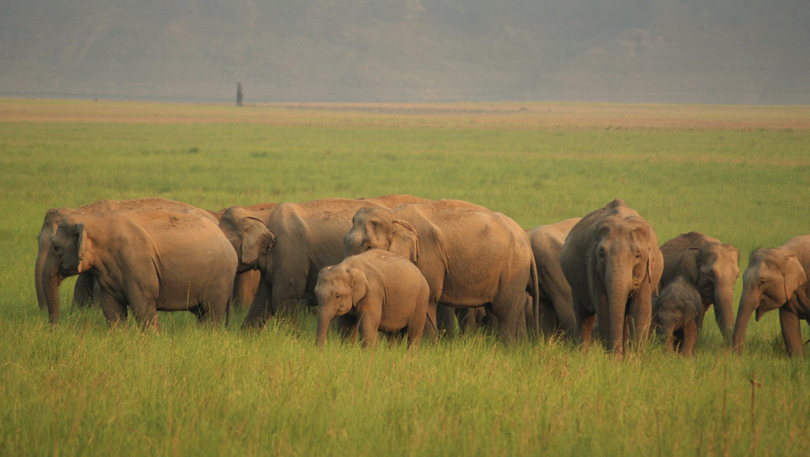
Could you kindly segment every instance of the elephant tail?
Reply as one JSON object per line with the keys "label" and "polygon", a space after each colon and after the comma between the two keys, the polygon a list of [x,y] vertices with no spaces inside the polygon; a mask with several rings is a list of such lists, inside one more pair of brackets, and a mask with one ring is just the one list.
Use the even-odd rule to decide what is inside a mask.
{"label": "elephant tail", "polygon": [[229,322],[230,318],[233,299],[229,299],[226,305],[225,316],[225,320],[226,330],[229,326]]}
{"label": "elephant tail", "polygon": [[530,279],[531,283],[527,289],[531,289],[530,295],[532,298],[532,307],[534,318],[535,331],[539,334],[541,330],[540,303],[540,293],[537,264],[533,254],[531,257]]}

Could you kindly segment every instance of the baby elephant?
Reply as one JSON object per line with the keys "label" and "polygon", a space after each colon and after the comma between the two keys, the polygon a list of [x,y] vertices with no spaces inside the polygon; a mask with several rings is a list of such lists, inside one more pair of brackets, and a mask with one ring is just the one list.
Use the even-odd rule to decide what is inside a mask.
{"label": "baby elephant", "polygon": [[690,357],[693,353],[699,331],[702,327],[703,311],[702,300],[697,290],[687,281],[682,277],[678,277],[665,287],[658,298],[653,300],[653,324],[658,331],[665,339],[667,350],[674,351],[677,346],[679,354]]}
{"label": "baby elephant", "polygon": [[374,249],[345,259],[339,264],[322,269],[319,273],[315,292],[318,302],[318,323],[316,344],[320,345],[324,343],[329,324],[335,316],[355,317],[363,345],[375,345],[378,331],[397,332],[407,328],[408,346],[420,344],[428,312],[429,286],[419,269],[407,259],[387,251]]}

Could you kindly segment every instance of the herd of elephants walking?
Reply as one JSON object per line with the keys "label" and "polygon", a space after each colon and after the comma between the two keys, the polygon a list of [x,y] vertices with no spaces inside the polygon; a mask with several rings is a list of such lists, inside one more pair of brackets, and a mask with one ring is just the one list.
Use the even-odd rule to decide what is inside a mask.
{"label": "herd of elephants walking", "polygon": [[740,353],[750,318],[778,308],[787,354],[803,356],[800,320],[810,317],[810,285],[806,273],[810,267],[810,235],[792,238],[780,247],[754,250],[743,276],[743,289],[735,321],[733,306],[734,287],[740,272],[738,248],[697,232],[684,233],[660,245],[654,229],[637,212],[618,199],[584,216],[524,231],[511,217],[461,200],[429,200],[406,195],[389,195],[375,198],[318,200],[302,203],[262,204],[213,212],[167,199],[105,200],[77,208],[54,208],[45,213],[34,276],[39,307],[48,309],[50,323],[59,323],[59,285],[65,277],[77,275],[73,298],[74,304],[99,303],[107,321],[113,325],[127,318],[130,311],[142,327],[159,329],[157,312],[187,310],[203,321],[219,324],[234,300],[250,304],[242,329],[262,329],[272,316],[287,314],[302,306],[318,306],[316,343],[323,344],[331,324],[341,336],[374,345],[380,331],[394,336],[407,335],[408,345],[418,345],[421,339],[454,332],[457,323],[463,333],[477,325],[489,325],[507,345],[531,333],[569,338],[587,347],[596,339],[617,355],[646,340],[655,328],[670,350],[692,355],[706,311],[711,307],[725,341]]}

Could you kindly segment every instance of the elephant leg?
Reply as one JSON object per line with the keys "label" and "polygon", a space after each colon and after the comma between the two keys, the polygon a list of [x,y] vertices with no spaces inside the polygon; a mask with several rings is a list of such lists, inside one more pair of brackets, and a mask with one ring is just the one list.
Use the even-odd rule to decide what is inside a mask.
{"label": "elephant leg", "polygon": [[118,324],[126,321],[128,313],[126,304],[121,303],[118,301],[108,293],[101,291],[99,298],[102,310],[102,311],[108,323],[112,326],[117,326]]}
{"label": "elephant leg", "polygon": [[576,317],[580,343],[583,350],[587,351],[590,347],[592,340],[592,335],[595,318],[595,314],[585,315],[577,314]]}
{"label": "elephant leg", "polygon": [[538,329],[541,334],[547,337],[552,336],[558,330],[559,326],[558,319],[551,302],[541,298],[537,320],[540,324]]}
{"label": "elephant leg", "polygon": [[296,275],[283,273],[277,274],[272,283],[272,294],[270,302],[272,313],[285,317],[290,317],[297,308],[300,300],[305,295],[307,274],[305,271],[302,275]]}
{"label": "elephant leg", "polygon": [[379,317],[367,312],[368,313],[362,313],[359,318],[358,327],[359,334],[362,344],[365,346],[375,347],[378,335],[379,321],[380,323]]}
{"label": "elephant leg", "polygon": [[339,337],[344,341],[350,341],[351,343],[355,343],[357,339],[358,329],[358,322],[356,317],[345,314],[347,315],[337,316],[331,321],[334,322],[338,332]]}
{"label": "elephant leg", "polygon": [[459,308],[455,310],[455,315],[458,321],[460,333],[462,335],[469,333],[473,331],[477,328],[476,313],[474,308]]}
{"label": "elephant leg", "polygon": [[420,346],[427,318],[426,312],[414,312],[410,317],[406,329],[408,347],[418,347]]}
{"label": "elephant leg", "polygon": [[233,295],[239,305],[244,306],[252,303],[254,299],[261,281],[261,272],[257,270],[250,270],[237,275],[235,278],[233,290]]}
{"label": "elephant leg", "polygon": [[625,339],[632,336],[632,341],[640,347],[646,343],[649,333],[651,322],[652,309],[651,304],[651,292],[649,284],[645,284],[628,302],[627,316],[629,317],[629,325],[626,329]]}
{"label": "elephant leg", "polygon": [[158,320],[157,307],[156,300],[151,295],[136,289],[129,291],[126,295],[134,316],[136,320],[144,330],[151,329],[151,330],[160,331],[160,326]]}
{"label": "elephant leg", "polygon": [[93,304],[95,294],[96,282],[92,274],[88,272],[80,273],[74,286],[73,301],[73,305],[76,307],[87,307]]}
{"label": "elephant leg", "polygon": [[262,278],[246,317],[242,325],[242,330],[253,329],[260,329],[264,327],[272,315],[272,312],[269,304],[272,293],[270,283],[264,278]]}
{"label": "elephant leg", "polygon": [[689,320],[684,324],[683,333],[683,339],[679,350],[680,354],[688,357],[693,355],[698,335],[698,330],[697,323],[693,320]]}
{"label": "elephant leg", "polygon": [[455,324],[456,320],[455,309],[443,304],[438,304],[436,309],[437,327],[440,333],[451,338],[455,336]]}
{"label": "elephant leg", "polygon": [[783,307],[779,309],[780,323],[788,357],[789,356],[803,357],[803,344],[801,334],[800,320],[797,314],[788,310]]}
{"label": "elephant leg", "polygon": [[424,335],[428,336],[434,343],[438,342],[439,333],[437,323],[436,325],[437,317],[437,304],[432,297],[429,302],[428,307],[426,314],[426,319],[424,327]]}

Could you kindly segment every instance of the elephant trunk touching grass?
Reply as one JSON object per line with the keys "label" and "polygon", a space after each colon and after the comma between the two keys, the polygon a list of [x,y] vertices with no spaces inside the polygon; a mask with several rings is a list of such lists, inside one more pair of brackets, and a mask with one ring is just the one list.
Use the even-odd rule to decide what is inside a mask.
{"label": "elephant trunk touching grass", "polygon": [[781,328],[788,355],[795,356],[803,356],[800,319],[810,320],[810,299],[808,299],[808,280],[806,272],[810,265],[810,235],[793,238],[780,247],[771,249],[757,249],[751,254],[748,266],[743,276],[743,289],[733,334],[733,348],[735,352],[741,353],[748,325],[755,311],[758,322],[762,315],[773,309],[779,309]]}

